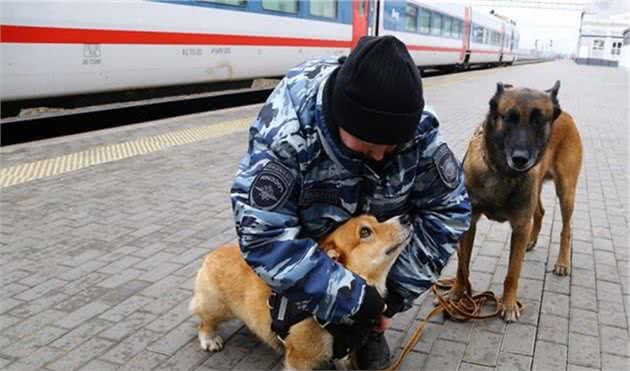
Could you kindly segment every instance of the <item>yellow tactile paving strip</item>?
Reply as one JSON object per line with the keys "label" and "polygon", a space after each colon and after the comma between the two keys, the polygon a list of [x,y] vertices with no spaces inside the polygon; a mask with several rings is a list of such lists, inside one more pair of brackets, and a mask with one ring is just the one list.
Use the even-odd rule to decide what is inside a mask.
{"label": "yellow tactile paving strip", "polygon": [[[117,144],[96,147],[88,150],[43,160],[13,166],[0,169],[0,188],[2,188],[29,182],[33,180],[62,174],[91,166],[155,152],[174,146],[192,143],[233,133],[247,130],[254,117],[247,118],[194,128],[180,130],[168,133]],[[453,75],[445,79],[429,80],[423,83],[426,88],[441,88],[457,83],[477,79],[486,75],[497,73],[496,68]]]}
{"label": "yellow tactile paving strip", "polygon": [[84,151],[43,160],[22,164],[0,169],[0,188],[7,187],[28,182],[33,180],[62,174],[91,166],[155,152],[171,147],[205,140],[247,130],[251,124],[253,117],[194,128],[180,130],[127,142],[97,147]]}

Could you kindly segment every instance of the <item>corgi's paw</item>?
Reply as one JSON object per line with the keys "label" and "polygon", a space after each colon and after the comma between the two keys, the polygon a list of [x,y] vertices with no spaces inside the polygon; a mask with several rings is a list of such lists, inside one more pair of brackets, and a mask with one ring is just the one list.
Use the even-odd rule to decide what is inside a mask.
{"label": "corgi's paw", "polygon": [[215,352],[221,351],[223,348],[223,338],[219,335],[215,335],[214,337],[206,335],[199,333],[199,337],[201,348],[208,351]]}

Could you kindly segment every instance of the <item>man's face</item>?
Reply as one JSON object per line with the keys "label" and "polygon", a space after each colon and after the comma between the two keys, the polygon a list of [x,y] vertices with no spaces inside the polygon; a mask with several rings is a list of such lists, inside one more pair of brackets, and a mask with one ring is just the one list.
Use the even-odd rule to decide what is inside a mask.
{"label": "man's face", "polygon": [[343,129],[340,128],[340,138],[347,148],[368,158],[375,161],[381,161],[388,155],[394,152],[396,145],[388,145],[376,144],[364,141],[354,136]]}

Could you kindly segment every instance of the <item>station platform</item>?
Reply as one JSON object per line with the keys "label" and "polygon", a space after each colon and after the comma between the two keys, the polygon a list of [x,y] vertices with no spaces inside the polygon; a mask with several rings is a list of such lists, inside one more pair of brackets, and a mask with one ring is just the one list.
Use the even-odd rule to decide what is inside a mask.
{"label": "station platform", "polygon": [[[236,240],[228,193],[239,160],[247,148],[247,128],[261,105],[195,115],[2,148],[0,154],[0,369],[13,370],[249,370],[282,369],[281,357],[252,336],[238,321],[228,322],[220,330],[227,340],[224,351],[215,354],[200,350],[196,334],[197,319],[188,312],[194,277],[204,255],[219,244]],[[461,323],[439,317],[433,320],[402,368],[417,370],[627,370],[630,365],[630,287],[628,227],[628,75],[624,70],[562,61],[468,72],[424,79],[425,99],[439,114],[442,134],[461,160],[473,129],[482,121],[498,81],[541,89],[551,88],[556,80],[562,80],[559,96],[561,107],[575,118],[584,143],[584,162],[578,187],[573,224],[572,274],[564,278],[551,273],[559,247],[561,217],[552,183],[542,190],[546,213],[538,246],[526,256],[517,294],[526,307],[518,323],[505,324],[501,318]],[[473,289],[501,292],[509,253],[509,226],[482,220],[478,226],[472,269]],[[410,311],[397,316],[386,334],[391,347],[397,349],[432,307],[432,298],[425,294]],[[453,275],[457,264],[453,256],[443,275]]]}

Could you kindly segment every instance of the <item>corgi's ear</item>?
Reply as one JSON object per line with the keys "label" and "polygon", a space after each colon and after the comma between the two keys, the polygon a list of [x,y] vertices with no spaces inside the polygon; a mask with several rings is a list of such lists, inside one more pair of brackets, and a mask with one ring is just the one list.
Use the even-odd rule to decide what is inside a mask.
{"label": "corgi's ear", "polygon": [[333,260],[335,261],[339,261],[341,256],[337,250],[333,249],[330,249],[326,251],[327,255]]}

